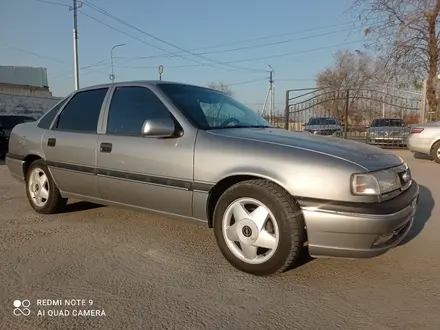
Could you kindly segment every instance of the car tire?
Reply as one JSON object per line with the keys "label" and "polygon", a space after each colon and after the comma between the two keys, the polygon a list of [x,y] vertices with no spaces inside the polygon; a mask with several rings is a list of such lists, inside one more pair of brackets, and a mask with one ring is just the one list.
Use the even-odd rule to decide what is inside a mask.
{"label": "car tire", "polygon": [[44,214],[51,214],[58,213],[64,210],[68,201],[61,196],[60,192],[53,179],[44,160],[40,159],[32,162],[26,174],[26,194],[30,205],[37,213]]}
{"label": "car tire", "polygon": [[440,141],[438,141],[432,146],[431,151],[431,156],[434,160],[435,162],[440,164]]}
{"label": "car tire", "polygon": [[[303,215],[299,204],[284,189],[269,180],[250,180],[241,182],[227,189],[221,196],[214,210],[214,232],[217,243],[222,254],[235,268],[244,272],[258,276],[266,276],[280,273],[293,266],[301,256],[306,238],[306,234]],[[266,246],[265,250],[257,249],[254,245]],[[254,253],[261,254],[252,259]],[[238,238],[239,244],[235,243]],[[270,246],[275,248],[266,249]],[[236,213],[238,220],[235,220]],[[264,217],[267,212],[268,217]]]}

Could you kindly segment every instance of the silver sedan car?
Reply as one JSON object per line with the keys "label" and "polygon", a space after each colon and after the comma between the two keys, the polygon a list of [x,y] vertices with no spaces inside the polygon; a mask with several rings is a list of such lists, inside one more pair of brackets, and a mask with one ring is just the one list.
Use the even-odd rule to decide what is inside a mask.
{"label": "silver sedan car", "polygon": [[440,163],[440,121],[430,123],[413,125],[409,136],[407,142],[408,149],[413,152],[416,152],[424,154],[429,155],[436,161],[434,162]]}
{"label": "silver sedan car", "polygon": [[30,206],[38,213],[47,214],[63,211],[68,198],[149,212],[153,212],[213,228],[217,243],[223,256],[239,270],[261,276],[279,273],[296,264],[308,245],[308,253],[315,257],[369,258],[385,253],[400,242],[408,233],[412,225],[419,194],[418,184],[412,178],[410,169],[399,157],[377,147],[337,138],[293,132],[274,127],[252,110],[225,94],[208,88],[162,81],[137,81],[94,86],[76,91],[56,105],[36,122],[17,125],[12,131],[6,163],[13,176],[24,181]]}

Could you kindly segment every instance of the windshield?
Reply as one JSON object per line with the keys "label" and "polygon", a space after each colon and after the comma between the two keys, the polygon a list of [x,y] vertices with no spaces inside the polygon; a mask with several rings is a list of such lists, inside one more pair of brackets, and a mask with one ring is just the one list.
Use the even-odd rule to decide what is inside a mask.
{"label": "windshield", "polygon": [[271,124],[261,117],[254,111],[224,93],[206,88],[186,85],[172,84],[160,84],[159,86],[189,120],[193,122],[198,128],[207,129],[254,127],[273,127]]}
{"label": "windshield", "polygon": [[335,119],[331,118],[312,118],[311,120],[310,118],[308,125],[338,125],[337,121]]}
{"label": "windshield", "polygon": [[0,126],[4,128],[5,129],[11,129],[15,127],[16,125],[27,122],[35,121],[36,119],[32,117],[20,116],[0,116]]}
{"label": "windshield", "polygon": [[383,119],[376,119],[372,122],[371,127],[386,127],[390,126],[395,127],[404,127],[406,126],[403,120],[401,119],[385,119],[381,118]]}

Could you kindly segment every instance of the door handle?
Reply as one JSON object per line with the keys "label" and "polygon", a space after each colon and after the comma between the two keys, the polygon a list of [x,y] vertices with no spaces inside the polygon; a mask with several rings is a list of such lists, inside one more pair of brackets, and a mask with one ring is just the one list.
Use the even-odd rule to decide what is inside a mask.
{"label": "door handle", "polygon": [[54,138],[49,138],[47,142],[47,146],[51,147],[55,147],[56,143],[56,139]]}
{"label": "door handle", "polygon": [[100,152],[106,153],[110,153],[112,150],[112,145],[113,144],[104,142],[100,144]]}

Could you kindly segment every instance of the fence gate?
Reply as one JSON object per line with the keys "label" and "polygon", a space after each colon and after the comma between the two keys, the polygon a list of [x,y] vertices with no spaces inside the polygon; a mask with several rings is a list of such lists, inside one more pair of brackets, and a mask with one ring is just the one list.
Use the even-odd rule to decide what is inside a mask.
{"label": "fence gate", "polygon": [[[421,110],[421,94],[414,92],[397,90],[351,89],[332,90],[316,89],[305,89],[287,90],[286,95],[286,101],[284,119],[284,127],[289,130],[298,131],[306,131],[312,134],[327,135],[356,140],[383,147],[401,148],[406,146],[406,138],[410,131],[410,126],[423,121],[423,114]],[[279,125],[279,118],[269,118],[273,122]]]}

